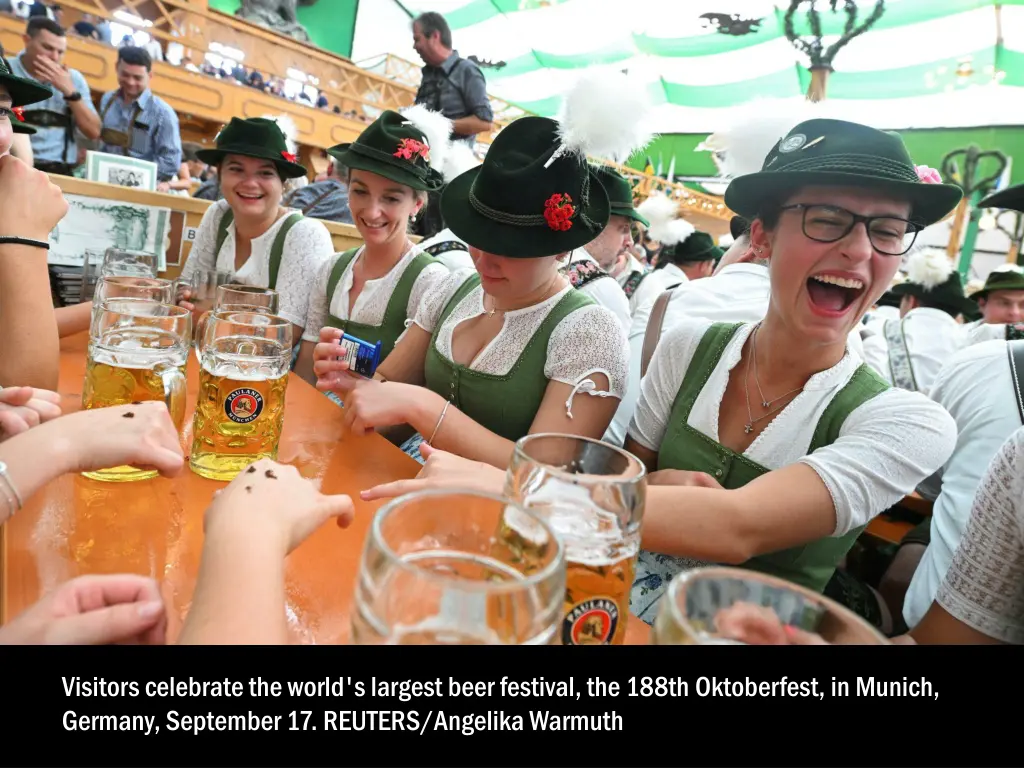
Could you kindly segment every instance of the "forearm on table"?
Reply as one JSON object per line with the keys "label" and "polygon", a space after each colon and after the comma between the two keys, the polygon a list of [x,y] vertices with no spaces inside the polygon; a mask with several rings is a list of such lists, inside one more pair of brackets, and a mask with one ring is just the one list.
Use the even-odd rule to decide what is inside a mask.
{"label": "forearm on table", "polygon": [[[56,391],[59,371],[59,343],[45,250],[29,246],[4,244],[0,246],[0,386],[30,386]],[[0,234],[17,235],[17,231]]]}
{"label": "forearm on table", "polygon": [[[7,465],[8,475],[22,502],[27,504],[32,495],[50,481],[70,470],[74,462],[72,456],[73,448],[66,439],[62,438],[60,418],[38,426],[0,443],[0,461]],[[14,511],[0,503],[0,525]]]}
{"label": "forearm on table", "polygon": [[446,401],[439,395],[425,389],[427,394],[409,422],[426,441],[430,441],[432,446],[465,458],[489,464],[503,470],[509,466],[515,443],[492,432],[459,410],[455,405],[451,404],[444,410]]}
{"label": "forearm on table", "polygon": [[55,313],[59,337],[64,338],[89,329],[91,320],[93,305],[91,301],[55,309]]}
{"label": "forearm on table", "polygon": [[235,645],[272,644],[288,644],[288,632],[285,614],[284,556],[280,544],[256,531],[247,530],[243,525],[208,530],[203,549],[200,568],[192,604],[179,639],[178,644],[231,644]]}

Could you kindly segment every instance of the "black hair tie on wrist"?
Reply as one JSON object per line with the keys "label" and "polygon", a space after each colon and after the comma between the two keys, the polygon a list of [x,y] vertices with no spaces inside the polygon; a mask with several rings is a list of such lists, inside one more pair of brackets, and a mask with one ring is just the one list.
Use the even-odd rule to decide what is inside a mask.
{"label": "black hair tie on wrist", "polygon": [[41,241],[11,236],[0,236],[0,245],[7,244],[15,244],[24,245],[41,248],[45,250],[49,250],[49,243],[45,241]]}

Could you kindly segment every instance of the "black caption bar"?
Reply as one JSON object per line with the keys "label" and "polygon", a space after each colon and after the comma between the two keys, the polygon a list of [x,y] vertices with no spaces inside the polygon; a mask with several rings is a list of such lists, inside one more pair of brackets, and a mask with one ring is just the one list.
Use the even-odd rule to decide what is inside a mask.
{"label": "black caption bar", "polygon": [[[976,765],[982,738],[986,764],[1018,763],[1018,751],[1000,745],[1012,732],[992,727],[992,715],[1024,681],[1018,648],[691,647],[497,648],[473,647],[340,647],[256,648],[4,648],[6,670],[4,731],[8,765],[289,765],[584,765],[879,765],[873,756],[884,745],[886,765]],[[964,739],[935,739],[933,734],[953,712]]]}

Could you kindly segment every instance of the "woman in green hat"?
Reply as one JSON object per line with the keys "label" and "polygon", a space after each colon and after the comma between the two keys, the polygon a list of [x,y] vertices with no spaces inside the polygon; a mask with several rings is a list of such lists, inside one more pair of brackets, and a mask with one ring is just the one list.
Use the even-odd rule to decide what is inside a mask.
{"label": "woman in green hat", "polygon": [[[452,272],[420,306],[409,329],[379,371],[384,381],[361,380],[346,371],[346,363],[333,361],[338,349],[325,344],[317,346],[318,388],[343,392],[347,423],[356,433],[408,424],[417,434],[404,448],[416,457],[419,441],[502,468],[507,467],[516,439],[533,432],[561,432],[601,438],[624,392],[628,362],[625,332],[615,314],[572,286],[558,271],[561,259],[602,232],[610,216],[608,196],[586,158],[632,151],[639,136],[632,122],[643,118],[643,108],[619,109],[618,97],[636,100],[625,75],[601,79],[588,74],[567,97],[565,117],[560,121],[534,116],[517,119],[497,135],[482,165],[457,176],[444,190],[440,206],[447,226],[469,246],[475,269]],[[617,114],[622,130],[606,130]]]}
{"label": "woman in green hat", "polygon": [[[285,181],[305,175],[307,171],[288,150],[284,134],[275,121],[265,118],[235,118],[217,136],[214,148],[200,150],[196,154],[200,160],[216,168],[223,198],[209,206],[201,221],[191,252],[181,274],[181,279],[188,280],[199,270],[215,270],[232,273],[234,282],[276,290],[280,296],[278,314],[293,323],[293,339],[296,345],[306,323],[309,300],[320,267],[334,252],[331,236],[323,223],[282,206]],[[181,305],[196,311],[187,291]]]}
{"label": "woman in green hat", "polygon": [[958,187],[923,180],[898,135],[843,121],[816,119],[797,124],[767,155],[760,172],[734,178],[725,195],[726,205],[750,222],[751,248],[769,263],[771,296],[764,320],[752,324],[686,320],[665,334],[650,363],[626,444],[651,470],[642,546],[630,610],[649,623],[673,574],[696,563],[730,563],[772,574],[824,592],[842,559],[869,520],[902,498],[943,464],[955,446],[956,427],[948,413],[922,395],[891,387],[847,347],[848,337],[889,283],[920,230],[951,212],[962,196]]}
{"label": "woman in green hat", "polygon": [[387,110],[352,143],[335,146],[329,152],[348,172],[349,206],[354,224],[365,242],[325,262],[318,275],[310,301],[303,342],[296,371],[311,383],[315,383],[313,351],[317,342],[334,343],[345,333],[381,347],[380,360],[386,360],[424,297],[432,293],[438,282],[450,273],[447,267],[412,243],[409,237],[411,223],[426,203],[428,192],[442,189],[444,181],[441,171],[449,144],[451,122],[442,115],[417,105],[401,113]]}

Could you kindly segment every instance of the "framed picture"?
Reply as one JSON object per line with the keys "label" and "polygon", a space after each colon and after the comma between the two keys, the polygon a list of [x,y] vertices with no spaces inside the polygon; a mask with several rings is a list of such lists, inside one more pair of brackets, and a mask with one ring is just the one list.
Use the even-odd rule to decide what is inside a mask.
{"label": "framed picture", "polygon": [[85,250],[104,250],[109,247],[150,252],[158,255],[158,268],[161,272],[167,268],[166,253],[170,243],[170,209],[68,194],[64,196],[69,204],[68,213],[50,233],[48,263],[52,265],[83,266]]}
{"label": "framed picture", "polygon": [[86,180],[105,183],[148,191],[155,191],[157,183],[157,166],[155,162],[119,155],[89,150],[86,156]]}

